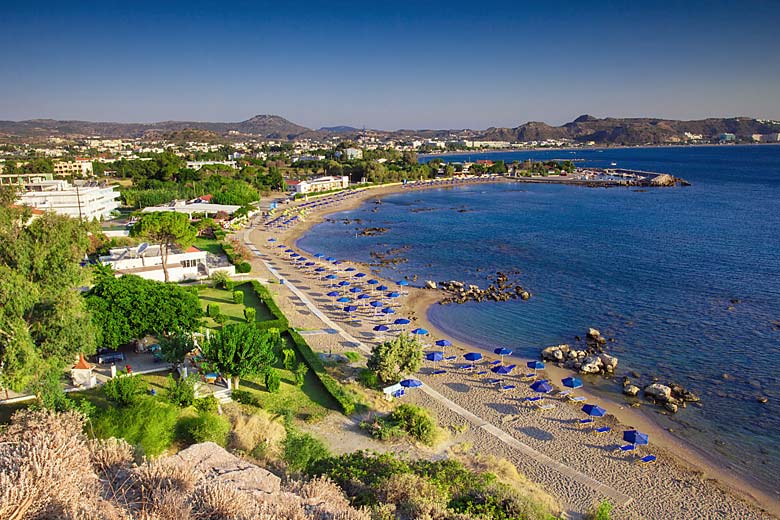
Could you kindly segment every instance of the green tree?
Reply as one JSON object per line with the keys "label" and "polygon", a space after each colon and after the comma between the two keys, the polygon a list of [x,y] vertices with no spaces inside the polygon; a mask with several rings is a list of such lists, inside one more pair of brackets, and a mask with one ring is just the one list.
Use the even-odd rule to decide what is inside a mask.
{"label": "green tree", "polygon": [[272,329],[261,331],[253,324],[241,323],[227,325],[213,333],[202,347],[203,356],[221,373],[232,380],[234,389],[239,389],[240,377],[264,373],[272,366],[276,359],[275,352],[281,347],[282,341],[278,330]]}
{"label": "green tree", "polygon": [[169,279],[167,267],[167,261],[171,247],[177,247],[183,249],[188,247],[194,242],[197,232],[195,228],[189,223],[189,218],[186,214],[173,212],[152,212],[144,215],[131,230],[131,235],[143,238],[160,245],[164,278],[167,283]]}
{"label": "green tree", "polygon": [[197,380],[195,376],[190,376],[186,378],[182,378],[175,380],[172,374],[169,374],[167,378],[168,392],[167,396],[169,401],[182,407],[187,407],[192,405],[195,400],[195,385]]}
{"label": "green tree", "polygon": [[406,334],[402,334],[396,338],[375,346],[367,362],[368,369],[376,373],[380,380],[386,383],[397,383],[404,374],[416,372],[422,364],[423,352],[423,347],[416,339]]}
{"label": "green tree", "polygon": [[137,375],[128,375],[125,371],[121,371],[118,375],[105,383],[102,388],[103,392],[107,399],[115,402],[121,406],[128,406],[137,402],[139,398],[145,391],[146,386],[143,380]]}
{"label": "green tree", "polygon": [[180,332],[176,332],[168,336],[164,336],[160,338],[159,343],[161,349],[160,352],[162,359],[168,363],[177,365],[183,362],[187,354],[194,350],[195,346],[193,338],[191,333]]}
{"label": "green tree", "polygon": [[256,318],[256,309],[253,307],[246,307],[243,312],[245,318],[248,323],[252,323],[255,322]]}
{"label": "green tree", "polygon": [[280,389],[281,379],[278,372],[273,368],[268,368],[265,374],[265,383],[267,390],[271,393],[278,393]]}
{"label": "green tree", "polygon": [[233,300],[235,304],[243,304],[244,302],[244,292],[240,290],[235,290],[232,295],[233,296]]}
{"label": "green tree", "polygon": [[305,376],[310,368],[302,362],[299,362],[294,370],[295,382],[298,387],[303,386],[305,380]]}

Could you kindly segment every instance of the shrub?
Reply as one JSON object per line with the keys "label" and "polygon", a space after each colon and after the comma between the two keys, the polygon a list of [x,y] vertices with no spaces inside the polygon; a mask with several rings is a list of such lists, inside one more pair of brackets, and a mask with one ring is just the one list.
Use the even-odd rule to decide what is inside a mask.
{"label": "shrub", "polygon": [[249,273],[251,270],[251,264],[247,262],[242,262],[237,265],[236,266],[236,272],[241,274],[245,273]]}
{"label": "shrub", "polygon": [[225,288],[230,279],[227,273],[223,270],[218,270],[213,273],[210,278],[215,288]]}
{"label": "shrub", "polygon": [[232,294],[234,304],[243,304],[244,302],[244,292],[239,290],[235,290]]}
{"label": "shrub", "polygon": [[224,314],[217,314],[217,315],[213,317],[214,321],[218,324],[222,326],[223,325],[229,320],[228,316]]}
{"label": "shrub", "polygon": [[329,452],[326,446],[319,440],[307,433],[297,431],[289,429],[285,440],[283,444],[283,458],[289,468],[295,471],[304,471],[314,463],[329,456]]}
{"label": "shrub", "polygon": [[195,416],[181,419],[178,429],[179,436],[186,442],[191,443],[213,442],[221,446],[226,446],[229,432],[231,428],[229,422],[225,418],[210,412],[202,412]]}
{"label": "shrub", "polygon": [[252,323],[256,321],[256,309],[252,307],[246,307],[243,312],[245,318],[247,322]]}
{"label": "shrub", "polygon": [[352,351],[348,351],[344,353],[345,357],[352,363],[359,362],[362,358],[362,357],[358,352]]}
{"label": "shrub", "polygon": [[362,385],[368,388],[377,388],[379,385],[379,379],[376,373],[368,369],[364,369],[359,372],[358,379]]}
{"label": "shrub", "polygon": [[132,445],[141,449],[146,456],[157,456],[170,446],[173,440],[179,411],[177,407],[150,397],[141,397],[138,401],[128,407],[120,408],[112,407],[99,412],[92,424],[94,435],[99,438],[107,438],[111,437],[122,438]]}
{"label": "shrub", "polygon": [[195,409],[199,412],[212,413],[216,413],[219,409],[219,401],[212,395],[205,396],[207,397],[197,399],[194,401],[194,405]]}
{"label": "shrub", "polygon": [[436,424],[425,409],[409,404],[402,404],[395,409],[389,416],[390,420],[417,440],[428,445],[432,445],[435,439],[436,431]]}
{"label": "shrub", "polygon": [[613,506],[610,502],[605,500],[601,502],[598,506],[590,510],[585,516],[587,520],[611,520],[611,513]]}
{"label": "shrub", "polygon": [[214,319],[221,313],[220,306],[217,304],[208,304],[207,307],[207,315],[212,318]]}
{"label": "shrub", "polygon": [[403,374],[416,372],[422,364],[422,345],[415,339],[405,334],[401,334],[397,338],[375,346],[367,362],[367,367],[376,373],[381,381],[387,383],[394,383],[400,380]]}
{"label": "shrub", "polygon": [[180,378],[178,381],[174,379],[173,375],[169,374],[167,378],[168,390],[168,397],[169,401],[182,407],[187,407],[192,405],[195,400],[195,391],[196,377],[192,376],[185,378]]}
{"label": "shrub", "polygon": [[257,408],[262,408],[260,401],[250,392],[245,390],[233,389],[231,395],[232,399],[242,404],[253,406]]}
{"label": "shrub", "polygon": [[272,368],[269,368],[265,375],[265,385],[268,391],[272,393],[276,393],[279,391],[281,382],[280,376],[276,370]]}
{"label": "shrub", "polygon": [[292,371],[294,370],[297,359],[294,350],[290,348],[285,348],[282,350],[283,360],[283,365],[287,370]]}
{"label": "shrub", "polygon": [[145,391],[146,385],[137,375],[128,375],[123,370],[118,375],[105,383],[102,388],[103,392],[107,399],[115,402],[121,406],[128,406],[135,403]]}
{"label": "shrub", "polygon": [[305,376],[308,372],[308,367],[304,363],[300,362],[297,365],[294,371],[295,380],[295,384],[300,387],[304,384],[305,380]]}

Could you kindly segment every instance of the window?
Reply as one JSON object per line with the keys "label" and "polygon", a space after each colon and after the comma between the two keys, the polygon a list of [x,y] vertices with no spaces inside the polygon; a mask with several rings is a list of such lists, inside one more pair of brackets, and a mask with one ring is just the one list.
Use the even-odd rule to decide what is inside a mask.
{"label": "window", "polygon": [[197,263],[197,260],[191,259],[189,260],[182,260],[181,264],[182,264],[183,267],[188,268],[196,267]]}

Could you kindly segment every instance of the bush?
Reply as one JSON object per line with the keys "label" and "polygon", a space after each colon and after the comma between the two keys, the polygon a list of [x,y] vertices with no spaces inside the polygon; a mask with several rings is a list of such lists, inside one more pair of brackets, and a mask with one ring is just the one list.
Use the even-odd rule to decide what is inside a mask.
{"label": "bush", "polygon": [[173,375],[169,374],[167,378],[168,390],[168,398],[172,403],[182,407],[187,407],[192,405],[195,400],[195,391],[196,377],[192,376],[185,378],[180,378],[178,381],[174,379]]}
{"label": "bush", "polygon": [[276,393],[279,391],[281,382],[280,376],[276,370],[272,368],[269,368],[265,375],[265,385],[267,389],[270,393]]}
{"label": "bush", "polygon": [[344,353],[344,355],[351,363],[359,362],[362,358],[361,354],[357,352],[353,351],[348,351]]}
{"label": "bush", "polygon": [[297,431],[290,429],[283,444],[283,458],[289,468],[295,471],[304,471],[314,463],[329,456],[330,454],[326,446],[320,441],[307,433]]}
{"label": "bush", "polygon": [[99,438],[108,438],[113,437],[125,439],[128,443],[141,449],[146,456],[157,456],[169,447],[173,441],[179,409],[175,406],[150,397],[146,396],[129,406],[122,408],[113,407],[100,411],[92,422],[94,435]]}
{"label": "bush", "polygon": [[226,288],[226,284],[231,281],[228,275],[224,270],[218,270],[213,273],[210,278],[215,288]]}
{"label": "bush", "polygon": [[208,304],[207,307],[207,315],[213,319],[214,319],[221,313],[220,306],[217,304]]}
{"label": "bush", "polygon": [[422,364],[423,350],[420,342],[406,334],[402,334],[396,338],[375,346],[367,362],[367,367],[376,373],[381,381],[387,383],[397,383],[404,374],[417,372]]}
{"label": "bush", "polygon": [[232,294],[233,298],[233,302],[236,304],[243,304],[244,302],[244,292],[239,290],[235,290]]}
{"label": "bush", "polygon": [[305,376],[308,372],[308,367],[304,363],[300,362],[295,368],[294,372],[295,380],[295,384],[300,387],[304,384],[305,380]]}
{"label": "bush", "polygon": [[436,429],[436,423],[430,416],[426,410],[415,405],[407,404],[402,404],[395,409],[389,416],[390,420],[417,440],[428,445],[432,445],[435,439]]}
{"label": "bush", "polygon": [[243,312],[245,318],[247,322],[252,323],[256,321],[256,309],[252,307],[246,307]]}
{"label": "bush", "polygon": [[120,371],[118,375],[108,381],[103,385],[102,390],[107,399],[115,402],[121,406],[128,406],[134,404],[145,391],[146,385],[137,375],[127,375],[125,371]]}
{"label": "bush", "polygon": [[196,399],[194,402],[194,407],[198,412],[215,413],[219,410],[219,401],[212,395],[205,396],[207,397]]}
{"label": "bush", "polygon": [[283,360],[283,365],[288,371],[293,371],[295,367],[297,359],[294,350],[290,348],[285,348],[282,350]]}
{"label": "bush", "polygon": [[364,369],[359,372],[358,379],[365,387],[369,388],[374,389],[379,387],[379,379],[376,373],[368,369]]}
{"label": "bush", "polygon": [[213,442],[223,447],[227,445],[228,434],[230,433],[230,424],[225,418],[210,412],[202,412],[194,417],[187,417],[182,419],[179,424],[178,431],[180,438],[186,442],[191,443]]}
{"label": "bush", "polygon": [[236,266],[236,272],[241,274],[245,273],[249,273],[251,270],[251,264],[247,262],[242,262],[237,265]]}
{"label": "bush", "polygon": [[605,500],[600,503],[597,507],[592,509],[586,513],[585,518],[588,520],[611,520],[611,512],[614,506],[609,502]]}
{"label": "bush", "polygon": [[218,314],[212,318],[219,325],[224,325],[229,319],[228,315],[222,314]]}
{"label": "bush", "polygon": [[260,402],[251,392],[244,390],[234,389],[231,394],[232,399],[242,404],[253,406],[257,408],[263,408]]}

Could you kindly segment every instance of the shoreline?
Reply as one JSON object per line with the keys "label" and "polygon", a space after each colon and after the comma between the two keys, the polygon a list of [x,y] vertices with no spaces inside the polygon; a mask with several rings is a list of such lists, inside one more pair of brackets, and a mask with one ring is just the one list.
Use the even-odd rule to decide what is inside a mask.
{"label": "shoreline", "polygon": [[[622,425],[629,425],[641,429],[652,436],[654,445],[664,452],[662,456],[671,458],[673,462],[691,471],[701,473],[702,480],[714,480],[716,486],[776,516],[780,516],[780,503],[775,492],[766,484],[744,474],[738,469],[719,463],[702,450],[685,439],[671,433],[651,418],[656,408],[649,406],[634,410],[612,396],[578,388],[577,393],[589,398],[589,402],[597,401],[606,405],[610,414]],[[354,209],[363,205],[367,200],[406,191],[401,183],[366,188],[348,199],[323,209],[317,210],[307,214],[305,222],[276,235],[292,247],[301,250],[297,245],[298,240],[317,224],[323,222],[329,215]],[[440,300],[441,292],[413,287],[407,287],[409,295],[404,305],[409,311],[408,316],[416,326],[427,328],[432,335],[440,338],[450,336],[430,322],[427,311]],[[548,364],[545,372],[552,381],[557,381],[575,372]],[[472,350],[480,351],[484,349],[459,341],[446,349],[462,353]],[[482,181],[487,182],[511,182],[515,180],[502,178]],[[451,186],[423,186],[411,188],[417,190]],[[364,269],[365,265],[347,260],[344,264],[352,264]]]}

